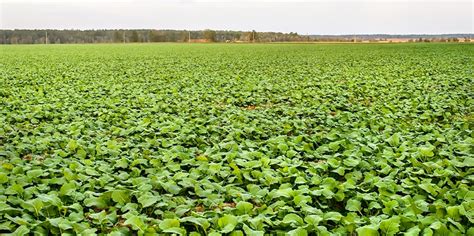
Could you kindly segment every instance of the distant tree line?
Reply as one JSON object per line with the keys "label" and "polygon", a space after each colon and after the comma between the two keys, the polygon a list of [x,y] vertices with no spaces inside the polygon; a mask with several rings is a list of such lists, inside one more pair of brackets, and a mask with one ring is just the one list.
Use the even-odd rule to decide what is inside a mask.
{"label": "distant tree line", "polygon": [[464,42],[470,42],[474,35],[470,34],[452,34],[430,35],[387,35],[383,34],[363,35],[300,35],[294,32],[286,33],[274,32],[237,31],[194,30],[196,31],[177,30],[135,29],[137,30],[122,29],[124,30],[0,30],[0,44],[44,44],[87,43],[118,43],[151,42],[378,42],[383,41],[387,42],[398,39],[404,39],[408,42],[457,42],[461,40]]}
{"label": "distant tree line", "polygon": [[[410,39],[409,42],[460,42],[460,38],[454,37],[446,37],[448,38],[443,37],[439,38],[421,38],[421,37],[417,39]],[[471,42],[471,38],[469,37],[466,37],[462,38],[463,42]]]}
{"label": "distant tree line", "polygon": [[250,31],[225,31],[203,30],[197,31],[175,30],[161,30],[141,29],[139,30],[0,30],[0,44],[44,44],[87,43],[122,43],[145,42],[189,42],[194,40],[200,42],[280,42],[303,41],[309,41],[310,37],[298,35],[297,33],[262,32]]}

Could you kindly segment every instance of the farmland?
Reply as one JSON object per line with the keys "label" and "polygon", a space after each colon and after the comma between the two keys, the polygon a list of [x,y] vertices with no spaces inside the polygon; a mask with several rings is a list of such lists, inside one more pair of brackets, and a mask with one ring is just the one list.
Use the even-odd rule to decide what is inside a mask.
{"label": "farmland", "polygon": [[243,44],[106,44],[102,45],[32,45],[0,47],[0,233],[16,233],[104,235],[180,234],[185,235],[363,235],[474,235],[474,158],[473,117],[474,99],[473,83],[474,46],[470,44]]}

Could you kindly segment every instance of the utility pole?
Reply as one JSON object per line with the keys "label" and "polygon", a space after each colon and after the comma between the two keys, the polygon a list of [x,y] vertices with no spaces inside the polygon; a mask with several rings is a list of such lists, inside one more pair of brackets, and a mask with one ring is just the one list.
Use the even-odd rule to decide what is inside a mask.
{"label": "utility pole", "polygon": [[191,43],[191,31],[188,31],[188,43]]}
{"label": "utility pole", "polygon": [[252,29],[252,41],[254,44],[255,40],[254,29],[253,31]]}
{"label": "utility pole", "polygon": [[48,35],[46,30],[45,33],[45,44],[48,44]]}
{"label": "utility pole", "polygon": [[125,31],[123,31],[123,43],[125,43]]}

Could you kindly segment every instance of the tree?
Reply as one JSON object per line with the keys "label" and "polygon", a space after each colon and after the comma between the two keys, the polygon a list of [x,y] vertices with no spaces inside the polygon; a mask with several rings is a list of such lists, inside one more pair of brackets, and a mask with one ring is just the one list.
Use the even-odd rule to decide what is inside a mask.
{"label": "tree", "polygon": [[139,40],[138,33],[135,29],[133,32],[132,30],[132,34],[130,40],[132,42],[138,42]]}
{"label": "tree", "polygon": [[207,41],[211,42],[215,42],[216,40],[216,32],[212,30],[205,30],[204,33],[204,37]]}
{"label": "tree", "polygon": [[152,40],[153,31],[151,30],[149,30],[146,34],[145,38],[147,38],[143,41],[149,42],[153,41]]}
{"label": "tree", "polygon": [[249,32],[248,37],[250,42],[254,42],[258,40],[258,35],[256,31],[255,30],[251,30],[253,31]]}
{"label": "tree", "polygon": [[189,32],[185,31],[183,31],[179,33],[178,41],[181,42],[189,42]]}
{"label": "tree", "polygon": [[[198,39],[217,42],[238,41],[264,42],[293,41],[298,41],[309,40],[304,36],[299,35],[295,32],[289,33],[267,32],[245,31],[214,31],[209,29],[205,31],[165,30],[146,29],[138,30],[130,30],[123,29],[119,30],[48,30],[47,35],[48,39],[48,43],[96,43],[113,42],[117,43],[124,42],[188,42],[189,38],[194,39]],[[27,43],[44,44],[46,39],[46,34],[45,30],[4,30],[0,29],[0,44],[23,44]],[[315,38],[313,39],[331,41],[340,40],[346,40],[337,37],[329,38]]]}

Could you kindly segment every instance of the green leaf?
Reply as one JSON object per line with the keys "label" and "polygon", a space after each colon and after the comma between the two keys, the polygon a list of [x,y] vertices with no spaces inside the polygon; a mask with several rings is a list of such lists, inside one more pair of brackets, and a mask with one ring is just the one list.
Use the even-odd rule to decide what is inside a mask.
{"label": "green leaf", "polygon": [[360,161],[354,158],[347,158],[343,160],[343,163],[347,166],[352,167],[356,167],[360,162]]}
{"label": "green leaf", "polygon": [[52,204],[53,205],[58,207],[62,206],[62,203],[60,198],[56,195],[55,194],[57,193],[52,193],[48,194],[41,194],[37,195],[37,198],[43,202]]}
{"label": "green leaf", "polygon": [[232,231],[237,226],[238,222],[238,218],[232,215],[224,215],[224,216],[218,219],[218,225],[220,228],[222,233],[228,233]]}
{"label": "green leaf", "polygon": [[245,235],[250,236],[264,236],[265,231],[259,231],[251,229],[250,227],[245,224],[243,224],[243,229],[245,233]]}
{"label": "green leaf", "polygon": [[13,222],[7,221],[0,223],[0,230],[11,231],[12,231],[13,224],[11,223]]}
{"label": "green leaf", "polygon": [[329,149],[330,149],[335,152],[338,150],[339,150],[341,141],[335,141],[328,144]]}
{"label": "green leaf", "polygon": [[124,222],[124,224],[129,225],[131,225],[134,230],[137,230],[143,233],[146,230],[147,226],[142,220],[139,216],[137,216],[133,215]]}
{"label": "green leaf", "polygon": [[69,151],[74,152],[78,146],[78,145],[76,140],[72,140],[72,139],[68,142],[67,146],[66,146]]}
{"label": "green leaf", "polygon": [[236,208],[239,214],[243,215],[244,214],[250,214],[252,213],[253,205],[254,204],[250,204],[252,203],[242,201],[242,202],[237,203]]}
{"label": "green leaf", "polygon": [[395,133],[387,140],[389,144],[393,147],[398,147],[400,144],[400,137],[399,133]]}
{"label": "green leaf", "polygon": [[286,156],[289,158],[292,158],[298,154],[299,153],[294,150],[290,150],[286,152]]}
{"label": "green leaf", "polygon": [[358,235],[359,236],[377,236],[379,235],[378,230],[378,228],[372,225],[368,226],[365,226],[357,228],[356,231]]}
{"label": "green leaf", "polygon": [[323,220],[330,221],[328,220],[336,222],[340,221],[343,216],[340,213],[336,212],[328,212],[326,213],[325,213],[323,217],[325,219]]}
{"label": "green leaf", "polygon": [[175,182],[171,181],[163,183],[162,184],[163,188],[168,192],[176,195],[177,194],[181,191],[181,189]]}
{"label": "green leaf", "polygon": [[361,209],[361,202],[359,200],[355,199],[350,199],[349,201],[348,199],[345,209],[349,211],[360,211]]}
{"label": "green leaf", "polygon": [[228,235],[230,236],[244,236],[244,233],[240,230],[235,230]]}
{"label": "green leaf", "polygon": [[72,225],[70,221],[67,219],[59,217],[55,218],[50,218],[48,219],[49,223],[55,227],[59,228],[63,230],[65,230],[72,229]]}
{"label": "green leaf", "polygon": [[107,219],[107,212],[106,214],[105,210],[103,210],[97,213],[94,213],[89,215],[90,218],[95,219],[98,224],[103,224]]}
{"label": "green leaf", "polygon": [[448,230],[447,229],[445,225],[444,223],[443,225],[443,223],[439,221],[436,221],[429,226],[430,228],[435,229],[436,234],[437,233],[440,233],[444,231],[444,232]]}
{"label": "green leaf", "polygon": [[474,235],[474,227],[471,227],[467,230],[466,235]]}
{"label": "green leaf", "polygon": [[74,183],[72,182],[64,184],[63,184],[59,191],[60,195],[69,195],[76,191],[76,187]]}
{"label": "green leaf", "polygon": [[114,190],[111,195],[111,197],[113,201],[118,203],[122,205],[126,204],[126,203],[130,202],[130,196],[128,191],[124,190]]}
{"label": "green leaf", "polygon": [[308,233],[305,229],[300,227],[301,228],[297,228],[288,232],[287,235],[290,236],[307,236],[308,234]]}
{"label": "green leaf", "polygon": [[218,232],[212,231],[214,232],[211,232],[207,235],[210,236],[221,236],[222,234]]}
{"label": "green leaf", "polygon": [[[454,219],[448,218],[448,221],[456,227],[457,229],[458,230],[463,233],[467,232],[466,231],[463,225],[459,222],[452,220]],[[450,229],[454,231],[454,228],[450,228]]]}
{"label": "green leaf", "polygon": [[163,230],[163,232],[168,233],[182,235],[187,235],[187,233],[185,229],[176,227],[171,227],[173,228],[170,228]]}
{"label": "green leaf", "polygon": [[425,236],[433,236],[433,231],[432,229],[427,227],[427,228],[424,229],[422,235]]}
{"label": "green leaf", "polygon": [[0,184],[3,184],[8,182],[8,178],[7,174],[3,173],[0,172]]}
{"label": "green leaf", "polygon": [[406,236],[418,236],[421,231],[421,229],[417,226],[415,226],[411,228],[406,232],[403,234]]}
{"label": "green leaf", "polygon": [[454,220],[460,220],[461,216],[459,210],[459,206],[450,206],[446,208],[447,214],[448,216]]}
{"label": "green leaf", "polygon": [[188,217],[181,218],[181,221],[186,222],[190,222],[200,226],[206,231],[209,228],[210,224],[208,220],[204,218],[198,218],[190,216]]}
{"label": "green leaf", "polygon": [[391,236],[397,234],[399,231],[400,221],[400,217],[396,216],[397,217],[394,217],[381,221],[379,228],[385,234],[383,235]]}
{"label": "green leaf", "polygon": [[421,188],[433,196],[436,196],[438,194],[435,188],[433,187],[436,185],[429,183],[421,183],[423,184],[419,184],[420,189]]}
{"label": "green leaf", "polygon": [[285,153],[289,148],[288,145],[284,144],[285,143],[280,143],[279,145],[278,143],[278,148],[281,152]]}
{"label": "green leaf", "polygon": [[285,215],[285,216],[282,221],[284,224],[299,225],[303,225],[304,223],[303,219],[299,216],[293,213],[292,213]]}
{"label": "green leaf", "polygon": [[81,149],[79,149],[76,154],[78,158],[83,159],[85,159],[87,156],[87,152],[85,150]]}
{"label": "green leaf", "polygon": [[282,188],[284,189],[279,189],[274,192],[273,198],[283,197],[288,198],[292,197],[292,196],[294,192],[291,188]]}
{"label": "green leaf", "polygon": [[98,208],[106,208],[108,205],[107,201],[102,197],[90,197],[92,198],[88,198],[84,199],[84,204],[89,207],[94,206]]}
{"label": "green leaf", "polygon": [[170,228],[179,228],[180,226],[180,221],[177,219],[165,219],[159,224],[159,228],[163,230],[166,230]]}
{"label": "green leaf", "polygon": [[159,197],[151,195],[152,194],[143,194],[145,195],[141,195],[138,199],[138,201],[142,206],[144,208],[148,207],[156,203],[159,199]]}
{"label": "green leaf", "polygon": [[39,213],[44,206],[43,202],[40,199],[36,198],[37,199],[29,200],[27,203],[31,205],[34,209],[35,213],[35,215],[37,215],[38,217]]}
{"label": "green leaf", "polygon": [[309,215],[304,218],[304,220],[305,222],[314,226],[318,226],[319,222],[320,222],[324,219],[321,216],[317,215]]}
{"label": "green leaf", "polygon": [[26,235],[30,233],[30,231],[26,225],[22,225],[18,227],[12,234],[12,235],[17,236],[21,236]]}
{"label": "green leaf", "polygon": [[31,170],[27,172],[27,176],[32,179],[36,179],[37,178],[43,174],[43,170],[39,169],[35,169],[37,170]]}
{"label": "green leaf", "polygon": [[421,155],[421,156],[428,157],[433,157],[434,155],[434,151],[433,153],[434,147],[432,146],[422,146],[424,147],[419,147],[418,150]]}

